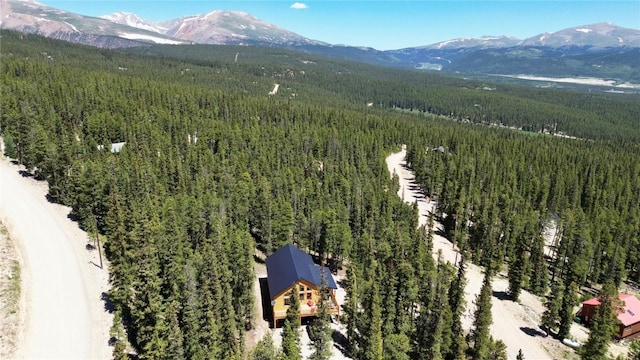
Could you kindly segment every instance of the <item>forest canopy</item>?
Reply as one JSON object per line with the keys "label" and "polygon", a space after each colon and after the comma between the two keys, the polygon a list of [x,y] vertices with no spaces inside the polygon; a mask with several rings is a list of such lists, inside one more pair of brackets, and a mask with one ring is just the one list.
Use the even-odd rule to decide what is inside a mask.
{"label": "forest canopy", "polygon": [[[381,358],[382,351],[397,358],[415,358],[428,351],[435,358],[458,359],[468,346],[484,346],[471,354],[494,350],[499,345],[478,337],[467,344],[459,325],[461,309],[459,293],[464,271],[433,260],[428,232],[418,228],[417,209],[397,198],[398,181],[390,177],[383,159],[407,143],[407,159],[426,195],[435,200],[447,234],[473,262],[498,270],[507,267],[514,287],[545,295],[551,279],[564,285],[556,294],[570,304],[576,302],[574,289],[584,285],[640,279],[640,102],[637,96],[601,95],[501,86],[495,91],[482,90],[482,83],[321,59],[274,49],[194,46],[190,48],[164,47],[141,49],[138,54],[96,49],[2,30],[0,128],[7,153],[48,183],[52,200],[71,206],[82,228],[106,236],[105,252],[111,263],[109,296],[139,358],[242,358],[246,355],[245,332],[253,327],[253,265],[256,248],[268,254],[288,242],[326,258],[334,269],[346,270],[348,299],[345,308],[351,356],[363,359]],[[507,126],[562,131],[582,139],[571,139],[482,125],[497,122]],[[561,232],[553,254],[545,254],[542,232],[553,220]],[[126,142],[120,153],[109,152],[110,143]],[[269,97],[275,82],[281,91]]]}

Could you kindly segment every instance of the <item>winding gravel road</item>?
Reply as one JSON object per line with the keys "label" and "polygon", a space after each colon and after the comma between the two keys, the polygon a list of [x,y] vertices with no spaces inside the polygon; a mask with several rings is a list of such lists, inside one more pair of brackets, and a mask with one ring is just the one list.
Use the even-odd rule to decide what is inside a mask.
{"label": "winding gravel road", "polygon": [[112,357],[108,342],[112,316],[105,309],[101,296],[108,288],[108,274],[106,269],[101,269],[91,262],[99,263],[96,252],[84,250],[88,239],[86,234],[78,228],[77,224],[68,219],[69,208],[46,201],[47,188],[45,183],[36,181],[19,173],[20,168],[3,157],[0,161],[0,217],[16,242],[22,259],[22,288],[24,292],[22,306],[25,316],[18,342],[17,359],[107,359]]}
{"label": "winding gravel road", "polygon": [[[496,339],[502,340],[507,345],[507,354],[509,359],[515,359],[521,348],[525,358],[538,360],[562,358],[558,353],[551,354],[547,352],[555,346],[551,337],[543,338],[541,332],[537,334],[539,317],[545,309],[536,297],[523,290],[520,296],[520,303],[507,300],[500,300],[497,296],[492,298],[492,315],[491,335]],[[427,201],[419,191],[414,181],[414,173],[406,167],[405,157],[406,151],[404,147],[401,152],[391,154],[386,159],[387,166],[390,174],[398,174],[400,186],[398,194],[405,202],[411,203],[418,202],[419,220],[420,225],[426,224],[428,215],[433,209],[435,203]],[[475,310],[474,302],[481,288],[484,275],[481,268],[473,264],[469,264],[466,272],[467,284],[465,290],[465,296],[467,301],[465,315],[461,320],[464,330],[470,330],[474,321],[472,315]],[[443,259],[453,264],[458,258],[458,250],[445,238],[436,234],[433,239],[433,251],[435,259],[438,250],[442,251]],[[493,291],[497,293],[505,293],[508,289],[508,281],[504,278],[496,275],[492,282]],[[442,227],[440,223],[435,223],[434,228]]]}

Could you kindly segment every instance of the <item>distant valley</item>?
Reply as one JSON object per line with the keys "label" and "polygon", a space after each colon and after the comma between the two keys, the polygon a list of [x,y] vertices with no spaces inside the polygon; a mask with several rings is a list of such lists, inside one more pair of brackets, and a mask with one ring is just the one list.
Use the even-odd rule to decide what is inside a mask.
{"label": "distant valley", "polygon": [[119,12],[96,18],[54,9],[30,0],[4,0],[0,2],[3,16],[0,27],[103,48],[119,48],[142,47],[158,44],[180,45],[201,44],[257,46],[281,48],[338,59],[362,62],[381,66],[441,72],[476,77],[490,77],[495,81],[526,81],[538,86],[560,87],[568,84],[600,87],[602,91],[640,92],[640,30],[624,28],[607,23],[599,23],[570,28],[552,33],[542,33],[523,40],[508,36],[486,36],[479,38],[452,39],[425,46],[383,51],[371,48],[329,44],[307,38],[256,18],[244,12],[215,10],[208,13],[183,17],[159,23],[150,22],[134,14]]}

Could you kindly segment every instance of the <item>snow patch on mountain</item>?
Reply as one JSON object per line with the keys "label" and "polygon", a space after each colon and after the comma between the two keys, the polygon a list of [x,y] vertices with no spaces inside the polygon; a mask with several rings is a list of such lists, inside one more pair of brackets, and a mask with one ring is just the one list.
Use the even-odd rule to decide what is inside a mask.
{"label": "snow patch on mountain", "polygon": [[65,21],[64,23],[68,25],[74,32],[79,32],[79,30],[73,25]]}
{"label": "snow patch on mountain", "polygon": [[153,36],[149,35],[140,34],[126,33],[122,33],[124,34],[119,34],[119,37],[132,40],[146,40],[151,41],[158,44],[172,44],[170,45],[182,44],[183,42]]}
{"label": "snow patch on mountain", "polygon": [[514,37],[502,36],[483,36],[479,38],[471,38],[469,37],[453,39],[426,46],[426,48],[439,49],[464,48],[477,47],[494,47],[515,46],[520,40]]}

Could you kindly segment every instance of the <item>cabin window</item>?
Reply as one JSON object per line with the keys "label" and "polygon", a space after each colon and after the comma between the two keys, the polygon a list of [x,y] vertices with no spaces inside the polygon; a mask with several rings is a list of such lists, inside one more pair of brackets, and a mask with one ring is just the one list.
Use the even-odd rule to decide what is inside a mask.
{"label": "cabin window", "polygon": [[285,306],[289,306],[290,304],[290,298],[289,296],[285,296],[284,299],[284,304]]}
{"label": "cabin window", "polygon": [[305,290],[305,286],[303,285],[299,285],[299,290],[300,292],[304,292]]}
{"label": "cabin window", "polygon": [[299,296],[299,298],[301,301],[304,300],[304,293],[300,293]]}
{"label": "cabin window", "polygon": [[311,300],[312,298],[312,292],[307,292],[307,300]]}

